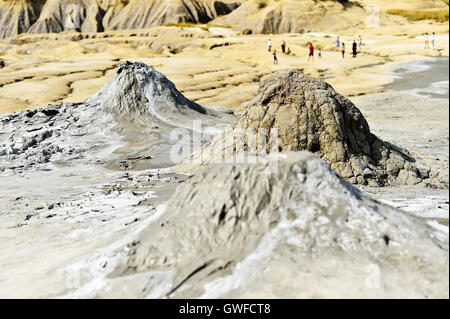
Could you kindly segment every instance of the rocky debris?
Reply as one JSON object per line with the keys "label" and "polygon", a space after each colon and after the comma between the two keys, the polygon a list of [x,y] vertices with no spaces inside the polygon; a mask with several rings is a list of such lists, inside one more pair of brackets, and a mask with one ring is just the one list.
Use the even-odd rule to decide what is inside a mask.
{"label": "rocky debris", "polygon": [[[445,294],[448,283],[439,288],[441,280],[440,272],[448,272],[448,242],[438,240],[424,222],[388,206],[384,206],[368,198],[336,175],[327,164],[309,152],[288,153],[256,158],[251,162],[240,156],[229,163],[213,164],[197,171],[195,175],[177,188],[160,219],[146,228],[128,247],[129,262],[114,273],[118,275],[155,270],[162,271],[175,269],[176,273],[171,285],[158,297],[197,297],[203,293],[208,294],[205,284],[217,279],[218,285],[212,287],[222,292],[244,287],[248,274],[264,276],[261,265],[269,265],[271,258],[291,258],[301,255],[303,261],[321,260],[332,254],[334,260],[347,260],[356,253],[365,266],[374,263],[388,269],[398,269],[396,280],[409,293],[425,288],[410,278],[420,277],[435,288],[434,293]],[[328,274],[339,282],[347,280],[339,275],[341,270],[335,269]],[[227,286],[226,279],[220,278],[231,273],[235,275],[233,284]],[[315,269],[307,276],[315,276]],[[271,282],[271,289],[277,283]],[[336,289],[338,283],[329,289]]]}
{"label": "rocky debris", "polygon": [[407,152],[393,145],[382,141],[370,132],[369,126],[363,115],[351,101],[339,94],[327,82],[307,76],[296,70],[278,72],[262,81],[257,95],[247,106],[243,114],[232,126],[185,160],[177,169],[191,172],[196,166],[224,160],[236,154],[244,152],[258,153],[306,150],[313,152],[323,159],[341,176],[352,184],[375,186],[400,185],[434,184],[444,187],[436,178],[432,179],[426,167],[418,168],[414,159],[409,156]]}
{"label": "rocky debris", "polygon": [[[200,119],[202,123],[198,129],[202,131],[202,126],[214,126],[219,131],[232,123],[235,115],[219,110],[210,110],[186,99],[166,77],[152,68],[142,63],[125,62],[117,67],[116,75],[96,94],[82,103],[71,103],[52,106],[0,116],[0,171],[11,169],[19,171],[31,168],[48,168],[48,164],[57,164],[72,165],[74,160],[94,164],[107,162],[111,167],[117,164],[123,169],[132,169],[135,162],[150,161],[156,157],[148,153],[153,151],[161,156],[169,152],[173,144],[180,141],[171,141],[169,136],[163,134],[181,126],[189,134],[194,129],[192,122]],[[121,149],[122,158],[112,155],[113,151],[125,145],[124,137],[128,139],[127,143],[132,146],[136,143],[140,148]],[[136,158],[131,160],[123,160],[131,157]],[[210,137],[207,132],[204,138]]]}
{"label": "rocky debris", "polygon": [[95,135],[99,135],[99,127],[90,124],[95,120],[84,115],[91,114],[88,105],[78,104],[63,104],[57,108],[51,105],[41,109],[14,113],[10,115],[0,116],[0,150],[0,161],[2,170],[19,168],[23,169],[43,167],[49,162],[68,162],[85,157],[88,150],[94,151],[98,146],[93,143],[89,145],[88,141],[77,138],[90,133],[95,141]]}
{"label": "rocky debris", "polygon": [[0,2],[0,39],[26,32],[33,33],[48,33],[61,32],[69,30],[75,30],[83,32],[100,32],[108,30],[129,29],[141,29],[171,23],[183,22],[206,23],[219,16],[227,14],[239,7],[240,2],[227,0],[177,0],[173,1],[157,0],[146,1],[136,0],[127,1],[113,0],[73,0],[69,1],[53,0],[17,0]]}

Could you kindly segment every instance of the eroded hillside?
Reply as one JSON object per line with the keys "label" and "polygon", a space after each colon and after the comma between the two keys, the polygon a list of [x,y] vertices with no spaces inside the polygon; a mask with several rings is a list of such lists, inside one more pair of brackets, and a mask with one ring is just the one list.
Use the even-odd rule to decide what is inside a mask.
{"label": "eroded hillside", "polygon": [[69,0],[65,1],[55,0],[40,0],[36,1],[26,0],[1,0],[0,5],[0,38],[10,37],[24,32],[35,33],[41,33],[60,32],[75,29],[84,32],[97,32],[106,30],[129,29],[139,29],[172,23],[188,22],[199,23],[206,23],[221,15],[227,14],[238,7],[241,3],[231,0],[149,0],[145,1],[139,0]]}
{"label": "eroded hillside", "polygon": [[398,22],[403,19],[388,14],[388,9],[410,9],[430,10],[449,7],[442,0],[430,0],[420,1],[404,0],[393,3],[378,0],[358,1],[336,0],[175,0],[26,0],[0,0],[0,38],[11,37],[24,32],[35,33],[50,33],[76,29],[83,32],[99,32],[109,30],[140,29],[169,24],[191,23],[202,24],[210,23],[229,27],[245,33],[299,33],[311,31],[319,32],[323,30],[341,30],[364,25],[368,18],[380,19],[381,23],[394,19]]}

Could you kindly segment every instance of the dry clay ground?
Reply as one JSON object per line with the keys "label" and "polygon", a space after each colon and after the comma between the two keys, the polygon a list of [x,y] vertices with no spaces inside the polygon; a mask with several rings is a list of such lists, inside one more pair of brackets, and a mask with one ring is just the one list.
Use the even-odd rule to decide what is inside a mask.
{"label": "dry clay ground", "polygon": [[[333,51],[335,34],[319,33],[279,35],[265,35],[241,36],[226,28],[211,28],[207,31],[199,28],[161,27],[149,30],[121,31],[93,34],[64,33],[60,34],[31,35],[25,34],[12,39],[0,40],[0,59],[5,60],[6,67],[0,70],[0,113],[8,113],[13,111],[40,107],[47,104],[67,101],[80,102],[101,88],[114,71],[115,66],[122,60],[139,60],[151,65],[163,73],[176,84],[178,89],[189,98],[203,105],[222,105],[237,111],[243,110],[244,103],[253,97],[256,92],[260,78],[276,70],[290,68],[301,69],[305,72],[325,79],[343,95],[352,96],[378,92],[382,85],[390,82],[393,65],[387,62],[419,60],[429,56],[448,56],[448,24],[418,24],[363,30],[349,30],[342,32],[341,39],[347,43],[347,58],[342,60],[339,53]],[[323,59],[308,64],[306,44],[309,40],[323,49]],[[424,30],[438,33],[438,40],[436,49],[424,50],[422,34]],[[350,57],[351,41],[362,33],[364,41],[363,51],[356,60]],[[273,66],[271,54],[267,52],[267,42],[270,37],[279,53],[279,66]],[[284,38],[293,54],[287,55],[280,54],[280,43]]]}
{"label": "dry clay ground", "polygon": [[[394,106],[389,92],[371,95],[388,90],[382,86],[393,80],[393,70],[399,66],[397,62],[417,61],[439,56],[448,56],[448,25],[423,22],[403,26],[361,30],[348,30],[340,34],[350,49],[350,41],[361,33],[364,39],[363,51],[356,60],[348,56],[343,60],[338,52],[333,52],[335,34],[325,32],[321,34],[259,35],[241,36],[226,28],[210,28],[208,32],[200,28],[161,27],[148,30],[107,32],[103,34],[81,34],[72,33],[37,35],[24,35],[0,42],[0,58],[6,61],[6,67],[0,70],[0,113],[6,113],[66,101],[81,101],[97,91],[113,73],[116,65],[122,60],[144,61],[168,76],[187,97],[203,105],[221,105],[240,111],[256,92],[260,78],[277,70],[291,68],[302,69],[307,73],[324,78],[340,92],[354,100],[366,116],[373,131],[383,139],[411,150],[414,154],[448,162],[448,102],[430,100],[424,104],[426,112],[417,105],[410,106],[411,100],[399,100]],[[39,172],[26,183],[29,187],[26,191],[15,184],[15,177],[2,178],[2,185],[14,185],[1,191],[5,197],[3,202],[13,206],[2,216],[1,249],[2,287],[0,295],[4,297],[33,297],[59,295],[77,279],[64,276],[64,267],[81,256],[113,243],[112,248],[128,243],[130,237],[145,226],[148,209],[141,209],[134,197],[125,192],[121,195],[107,194],[99,199],[88,192],[80,198],[60,198],[61,189],[79,190],[78,179],[72,185],[62,171],[58,177],[50,172]],[[414,189],[388,190],[383,191],[367,190],[399,207],[419,210],[430,203],[417,201],[414,208],[410,203],[416,197],[434,197],[433,204],[448,208],[448,191]],[[172,187],[180,182],[173,176],[131,173],[134,177],[132,189],[146,187],[161,194],[159,199],[149,198],[146,203],[154,209],[169,196],[165,183]],[[112,179],[125,186],[129,178],[129,173],[92,170],[86,167],[84,186],[110,183]],[[288,56],[280,54],[278,66],[274,66],[265,44],[270,37],[278,51],[282,39],[286,40],[293,54]],[[67,214],[45,214],[39,218],[25,214],[39,214],[43,200],[48,204],[56,202],[67,202]],[[307,62],[307,40],[323,47],[323,58],[312,63]],[[424,50],[422,35],[423,31],[438,33],[438,43],[436,49]],[[102,267],[103,256],[94,255],[88,265]],[[22,195],[14,204],[10,201],[19,189]],[[89,296],[80,291],[80,295],[65,295],[66,297]],[[49,183],[46,187],[41,187],[42,180]],[[55,269],[63,269],[59,274]]]}

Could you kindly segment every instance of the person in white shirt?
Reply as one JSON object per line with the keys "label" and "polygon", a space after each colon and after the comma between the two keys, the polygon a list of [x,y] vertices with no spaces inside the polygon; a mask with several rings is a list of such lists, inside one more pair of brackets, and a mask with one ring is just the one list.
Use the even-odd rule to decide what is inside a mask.
{"label": "person in white shirt", "polygon": [[271,52],[272,44],[272,42],[270,38],[268,41],[268,51]]}
{"label": "person in white shirt", "polygon": [[435,47],[436,37],[435,32],[433,32],[431,38],[432,47]]}
{"label": "person in white shirt", "polygon": [[427,33],[425,33],[425,48],[428,49],[430,48],[429,43],[430,37],[429,39],[429,34]]}

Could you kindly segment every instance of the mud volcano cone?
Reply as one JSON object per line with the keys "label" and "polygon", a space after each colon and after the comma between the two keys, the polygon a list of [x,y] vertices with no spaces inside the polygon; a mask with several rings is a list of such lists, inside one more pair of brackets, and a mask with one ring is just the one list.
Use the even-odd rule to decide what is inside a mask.
{"label": "mud volcano cone", "polygon": [[118,147],[125,158],[148,157],[150,152],[153,158],[161,154],[165,155],[172,151],[172,143],[170,133],[174,129],[182,128],[187,136],[194,128],[193,121],[202,122],[195,128],[203,134],[205,143],[211,134],[216,134],[235,121],[233,112],[217,109],[205,108],[194,102],[187,99],[166,76],[144,63],[134,63],[126,61],[118,66],[114,75],[97,93],[81,103],[66,103],[56,106],[50,105],[40,109],[18,112],[10,115],[0,116],[0,172],[7,169],[23,171],[58,160],[73,164],[74,160],[97,163],[99,155],[111,164],[109,153],[95,154],[101,149]]}
{"label": "mud volcano cone", "polygon": [[134,117],[140,118],[146,115],[153,117],[167,124],[176,125],[174,122],[185,121],[186,116],[196,117],[200,114],[206,114],[207,110],[196,103],[189,100],[178,91],[173,83],[162,74],[146,64],[138,62],[134,63],[127,61],[118,66],[115,74],[102,89],[86,101],[89,103],[99,105],[105,109],[121,117],[126,117],[130,120]]}
{"label": "mud volcano cone", "polygon": [[[296,70],[277,72],[262,82],[257,95],[248,105],[243,114],[234,124],[231,129],[225,132],[195,154],[185,160],[185,164],[193,161],[202,165],[222,160],[241,152],[278,152],[308,150],[325,160],[338,174],[353,184],[380,186],[395,184],[417,184],[428,178],[428,172],[421,172],[414,166],[414,160],[407,153],[392,145],[384,142],[371,133],[368,123],[357,107],[348,99],[339,94],[327,82],[307,76]],[[250,141],[258,138],[251,135],[258,134],[265,133],[268,141],[257,149],[250,145]],[[277,141],[272,140],[274,135],[278,136]],[[273,144],[277,145],[275,150]]]}
{"label": "mud volcano cone", "polygon": [[[155,277],[147,281],[147,292],[157,287],[152,297],[216,298],[221,296],[248,297],[255,291],[274,292],[273,296],[292,298],[301,294],[308,297],[317,292],[318,283],[323,291],[335,296],[342,284],[357,296],[389,296],[393,285],[400,296],[418,293],[445,294],[449,284],[440,279],[448,270],[448,245],[431,231],[424,221],[371,199],[336,175],[325,162],[308,152],[287,152],[277,156],[257,157],[254,163],[220,163],[201,168],[189,179],[177,188],[160,219],[146,227],[128,247],[128,261],[116,270],[116,274],[131,275],[155,273]],[[383,280],[379,289],[367,289],[365,268],[374,264],[379,265]],[[163,286],[160,281],[168,278]]]}

